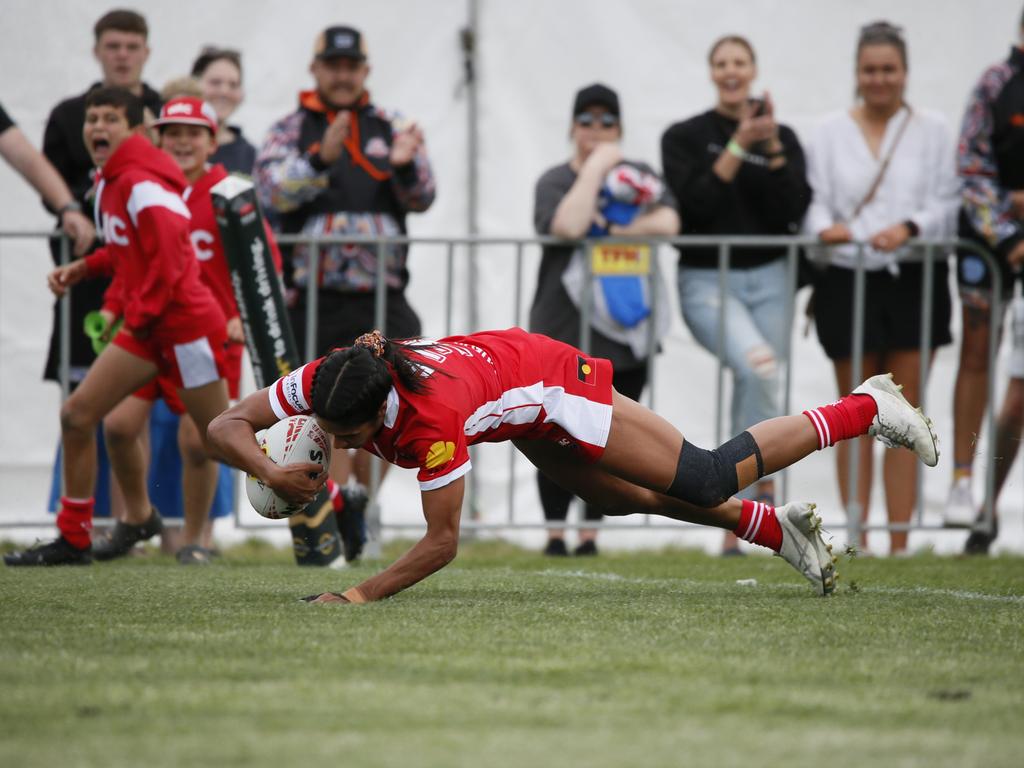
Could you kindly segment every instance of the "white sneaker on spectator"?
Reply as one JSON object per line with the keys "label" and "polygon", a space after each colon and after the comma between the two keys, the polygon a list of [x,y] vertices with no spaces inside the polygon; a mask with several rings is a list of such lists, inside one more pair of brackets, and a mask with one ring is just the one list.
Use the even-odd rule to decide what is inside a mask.
{"label": "white sneaker on spectator", "polygon": [[971,481],[970,475],[959,479],[951,487],[944,512],[944,526],[948,528],[971,528],[974,524],[976,517],[975,507],[972,500]]}
{"label": "white sneaker on spectator", "polygon": [[819,595],[827,596],[835,590],[837,575],[835,565],[838,558],[832,557],[832,547],[824,541],[821,535],[821,520],[815,513],[815,504],[792,502],[776,509],[776,517],[783,531],[782,545],[778,554],[810,581]]}
{"label": "white sneaker on spectator", "polygon": [[891,373],[872,376],[854,390],[852,394],[864,394],[873,398],[877,407],[877,414],[867,432],[888,447],[903,446],[913,451],[928,466],[936,466],[939,454],[937,445],[938,439],[932,428],[932,422],[919,409],[912,406],[901,393],[902,386],[893,382]]}

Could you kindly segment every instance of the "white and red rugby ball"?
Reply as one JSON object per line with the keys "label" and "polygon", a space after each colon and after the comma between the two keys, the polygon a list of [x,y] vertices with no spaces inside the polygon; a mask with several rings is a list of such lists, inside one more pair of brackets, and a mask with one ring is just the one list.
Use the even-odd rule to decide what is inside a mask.
{"label": "white and red rugby ball", "polygon": [[[331,455],[331,438],[312,417],[299,415],[286,418],[273,425],[257,437],[260,447],[271,461],[282,466],[295,463],[316,463],[325,469],[329,466]],[[246,490],[248,498],[254,509],[262,516],[271,519],[286,518],[301,510],[305,505],[288,503],[256,477],[249,475],[246,479]]]}

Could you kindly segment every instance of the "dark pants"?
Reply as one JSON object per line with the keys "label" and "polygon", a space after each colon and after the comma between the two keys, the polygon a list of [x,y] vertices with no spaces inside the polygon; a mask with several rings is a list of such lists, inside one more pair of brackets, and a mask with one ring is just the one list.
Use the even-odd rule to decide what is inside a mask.
{"label": "dark pants", "polygon": [[[545,518],[548,522],[565,521],[570,503],[574,497],[572,493],[559,486],[542,472],[537,472],[538,487]],[[619,393],[638,401],[647,381],[647,368],[643,367],[624,371],[616,370],[613,375],[613,386]],[[585,520],[590,521],[599,521],[604,517],[601,508],[587,503],[585,510]]]}
{"label": "dark pants", "polygon": [[[289,312],[294,334],[302,359],[309,359],[329,353],[334,348],[351,345],[357,337],[375,329],[375,295],[371,293],[341,293],[333,291],[321,290],[318,296],[317,328],[315,348],[308,355],[305,346],[306,322],[305,295],[301,296],[299,302]],[[403,291],[387,291],[385,327],[380,329],[386,337],[397,339],[418,336],[421,332],[420,320],[407,301]]]}

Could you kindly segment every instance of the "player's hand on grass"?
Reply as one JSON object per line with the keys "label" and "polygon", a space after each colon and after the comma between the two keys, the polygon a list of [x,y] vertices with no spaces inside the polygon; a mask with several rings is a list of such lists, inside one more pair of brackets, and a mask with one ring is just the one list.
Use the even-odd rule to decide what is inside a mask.
{"label": "player's hand on grass", "polygon": [[48,288],[58,297],[63,296],[67,289],[85,279],[87,275],[87,265],[82,259],[57,268],[50,272],[47,277]]}
{"label": "player's hand on grass", "polygon": [[350,601],[341,594],[334,592],[326,592],[316,595],[311,595],[301,598],[304,601],[311,604],[350,604]]}
{"label": "player's hand on grass", "polygon": [[350,113],[346,110],[338,112],[333,120],[325,130],[320,142],[319,156],[326,165],[331,165],[340,158],[345,140],[349,137]]}
{"label": "player's hand on grass", "polygon": [[241,344],[245,342],[243,326],[240,317],[236,316],[227,321],[226,330],[227,338],[230,343]]}
{"label": "player's hand on grass", "polygon": [[326,473],[321,465],[309,462],[281,466],[274,464],[264,482],[279,496],[291,503],[307,504],[311,502],[327,479]]}

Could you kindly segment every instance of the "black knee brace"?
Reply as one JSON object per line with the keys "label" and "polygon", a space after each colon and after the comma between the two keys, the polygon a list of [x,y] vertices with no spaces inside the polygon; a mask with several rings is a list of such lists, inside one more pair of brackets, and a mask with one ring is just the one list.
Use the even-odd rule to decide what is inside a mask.
{"label": "black knee brace", "polygon": [[750,433],[745,431],[725,443],[717,449],[709,451],[695,446],[688,441],[684,441],[679,457],[675,478],[666,493],[683,501],[705,508],[718,506],[738,491],[764,476],[763,462],[759,447]]}

